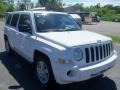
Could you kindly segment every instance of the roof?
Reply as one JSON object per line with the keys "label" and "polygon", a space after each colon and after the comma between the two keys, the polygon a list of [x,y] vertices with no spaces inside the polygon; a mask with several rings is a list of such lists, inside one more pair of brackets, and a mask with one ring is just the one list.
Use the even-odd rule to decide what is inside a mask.
{"label": "roof", "polygon": [[38,11],[40,10],[36,11],[37,10],[33,11],[35,10],[30,11],[32,10],[28,11],[20,11],[8,12],[9,13],[47,13],[45,14],[49,13],[60,14],[68,14],[63,12],[50,11]]}

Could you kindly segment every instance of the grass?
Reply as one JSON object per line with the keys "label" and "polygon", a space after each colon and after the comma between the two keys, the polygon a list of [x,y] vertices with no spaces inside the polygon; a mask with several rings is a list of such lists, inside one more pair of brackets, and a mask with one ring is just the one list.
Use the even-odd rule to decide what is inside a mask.
{"label": "grass", "polygon": [[120,44],[120,36],[107,35],[107,36],[111,37],[114,43]]}

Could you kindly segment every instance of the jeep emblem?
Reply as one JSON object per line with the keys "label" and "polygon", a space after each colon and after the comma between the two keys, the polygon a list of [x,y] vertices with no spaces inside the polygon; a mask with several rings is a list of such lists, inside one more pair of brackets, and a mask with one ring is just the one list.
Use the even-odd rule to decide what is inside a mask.
{"label": "jeep emblem", "polygon": [[97,43],[101,43],[103,41],[99,40],[98,39]]}

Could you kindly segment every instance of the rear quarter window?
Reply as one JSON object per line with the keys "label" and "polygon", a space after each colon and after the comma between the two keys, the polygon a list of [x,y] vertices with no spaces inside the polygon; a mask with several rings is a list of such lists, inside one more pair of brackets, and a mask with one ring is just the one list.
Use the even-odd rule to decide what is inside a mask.
{"label": "rear quarter window", "polygon": [[12,14],[8,14],[10,15],[7,15],[6,24],[9,25],[11,20]]}

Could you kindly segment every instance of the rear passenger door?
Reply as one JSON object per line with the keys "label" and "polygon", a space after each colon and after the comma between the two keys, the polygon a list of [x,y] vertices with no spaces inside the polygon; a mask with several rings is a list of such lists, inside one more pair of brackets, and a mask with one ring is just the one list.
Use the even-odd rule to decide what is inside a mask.
{"label": "rear passenger door", "polygon": [[[17,23],[19,18],[19,14],[10,14],[8,17],[7,22],[6,20],[6,25],[8,25],[4,28],[7,29],[9,35],[8,36],[9,42],[12,48],[15,49],[16,43],[16,38],[15,40],[17,29]],[[10,19],[11,17],[11,21]]]}
{"label": "rear passenger door", "polygon": [[13,41],[12,42],[12,38],[11,34],[12,34],[10,30],[10,25],[12,17],[12,14],[8,14],[7,18],[6,19],[6,24],[4,29],[5,31],[4,32],[8,37],[9,42],[12,47],[14,46],[12,45],[11,45]]}
{"label": "rear passenger door", "polygon": [[19,14],[13,14],[13,15],[10,26],[11,26],[10,30],[11,28],[11,32],[12,42],[13,40],[12,44],[14,45],[14,49],[16,50],[16,43],[17,45],[16,38],[18,30],[17,27],[19,16]]}

